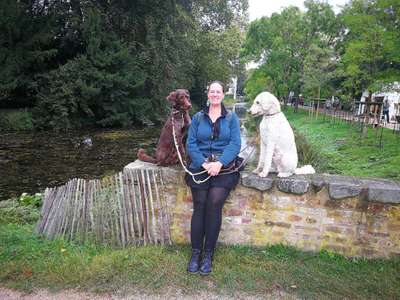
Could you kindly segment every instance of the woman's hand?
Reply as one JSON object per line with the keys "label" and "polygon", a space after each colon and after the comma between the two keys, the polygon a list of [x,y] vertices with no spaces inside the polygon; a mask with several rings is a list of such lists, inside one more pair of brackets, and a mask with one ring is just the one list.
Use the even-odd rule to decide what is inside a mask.
{"label": "woman's hand", "polygon": [[207,162],[203,163],[203,168],[207,171],[209,175],[214,176],[218,175],[222,167],[222,163],[218,161],[214,162]]}

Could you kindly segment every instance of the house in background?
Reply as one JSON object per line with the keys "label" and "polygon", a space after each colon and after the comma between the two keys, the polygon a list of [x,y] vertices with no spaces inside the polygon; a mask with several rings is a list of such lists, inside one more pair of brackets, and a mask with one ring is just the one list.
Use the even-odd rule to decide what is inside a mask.
{"label": "house in background", "polygon": [[[384,87],[382,92],[377,92],[373,93],[371,98],[372,102],[383,103],[384,99],[388,99],[390,105],[389,108],[389,118],[390,122],[396,122],[396,116],[400,116],[400,82],[395,82],[391,84]],[[357,111],[357,115],[363,114],[365,109],[365,105],[359,104]],[[369,95],[369,91],[364,91],[361,97],[360,102],[365,102]],[[382,119],[382,111],[380,108],[379,114]],[[381,104],[376,107],[381,107]]]}

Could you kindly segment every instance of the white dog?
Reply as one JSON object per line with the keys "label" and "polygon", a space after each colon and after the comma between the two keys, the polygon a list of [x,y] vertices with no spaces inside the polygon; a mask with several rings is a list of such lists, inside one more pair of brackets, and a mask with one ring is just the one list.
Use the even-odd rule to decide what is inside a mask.
{"label": "white dog", "polygon": [[281,110],[279,101],[275,96],[268,92],[261,92],[255,99],[253,104],[250,109],[251,115],[264,115],[260,125],[261,147],[259,160],[257,168],[253,172],[257,174],[261,177],[266,177],[269,172],[278,172],[278,177],[287,177],[293,174],[314,174],[315,170],[311,165],[307,165],[301,168],[297,168],[298,158],[294,135],[291,127]]}

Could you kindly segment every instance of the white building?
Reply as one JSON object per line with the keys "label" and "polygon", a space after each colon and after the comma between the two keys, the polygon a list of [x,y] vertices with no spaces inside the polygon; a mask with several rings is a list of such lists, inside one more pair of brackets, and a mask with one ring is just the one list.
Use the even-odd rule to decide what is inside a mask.
{"label": "white building", "polygon": [[[387,98],[389,102],[389,120],[392,122],[396,122],[395,118],[400,115],[400,84],[397,82],[392,83],[394,84],[389,85],[384,88],[385,91],[373,93],[372,96],[372,102],[383,102],[383,100]],[[360,102],[365,102],[369,95],[369,91],[364,91],[361,97]],[[364,112],[365,105],[359,105],[358,107],[357,114],[359,115]]]}

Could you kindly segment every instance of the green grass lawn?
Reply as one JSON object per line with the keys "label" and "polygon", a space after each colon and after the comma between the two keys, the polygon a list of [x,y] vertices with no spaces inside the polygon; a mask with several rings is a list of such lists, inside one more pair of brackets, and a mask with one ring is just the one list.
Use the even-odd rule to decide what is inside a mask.
{"label": "green grass lawn", "polygon": [[0,228],[0,284],[7,287],[30,291],[36,288],[48,288],[52,290],[71,288],[94,292],[128,293],[133,290],[142,290],[148,293],[162,294],[165,289],[179,289],[191,295],[199,290],[226,294],[238,292],[258,296],[269,294],[277,290],[305,298],[400,299],[400,259],[384,260],[348,259],[342,256],[327,252],[313,253],[305,253],[286,246],[274,246],[259,248],[239,246],[219,247],[216,252],[213,274],[205,278],[195,275],[186,274],[186,265],[190,251],[188,246],[156,246],[134,247],[122,250],[114,250],[92,245],[77,245],[60,239],[51,241],[32,234],[33,225],[24,225],[2,224]]}
{"label": "green grass lawn", "polygon": [[383,129],[383,149],[376,146],[379,140],[374,138],[376,133],[374,129],[369,129],[367,138],[360,139],[360,131],[355,127],[351,127],[348,123],[340,122],[333,123],[328,117],[324,122],[323,117],[320,115],[318,119],[308,117],[308,112],[300,111],[296,114],[289,108],[284,112],[292,126],[305,137],[307,143],[311,145],[312,150],[318,153],[319,158],[316,164],[316,168],[319,173],[325,172],[329,173],[346,175],[364,177],[376,177],[400,180],[400,136],[392,133],[391,129]]}

